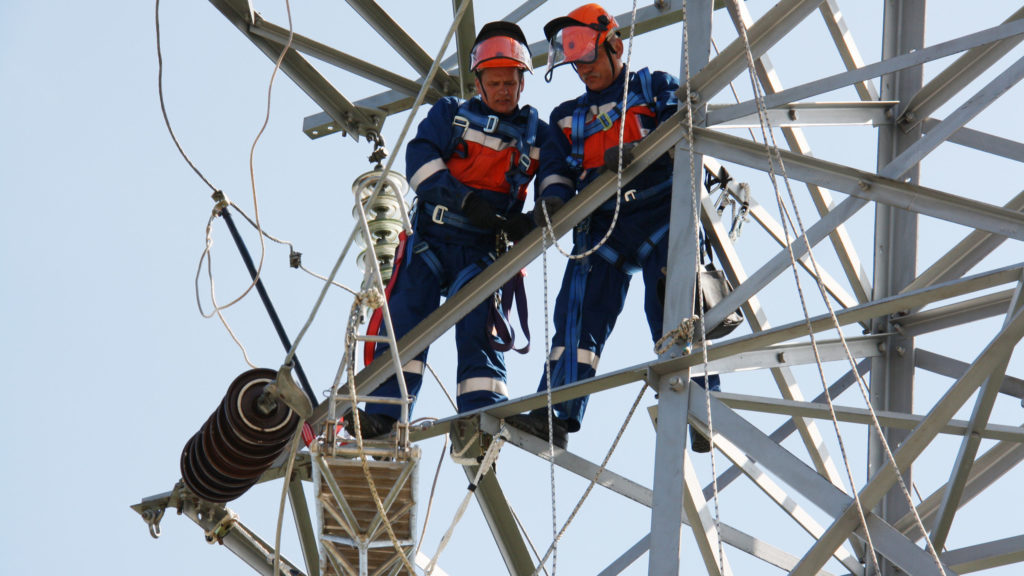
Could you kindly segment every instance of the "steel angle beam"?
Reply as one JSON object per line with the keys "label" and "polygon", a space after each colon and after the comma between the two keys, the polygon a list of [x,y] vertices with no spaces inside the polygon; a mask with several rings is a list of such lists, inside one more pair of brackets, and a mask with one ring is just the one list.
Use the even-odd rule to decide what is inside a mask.
{"label": "steel angle beam", "polygon": [[[921,348],[916,348],[914,360],[917,368],[956,380],[963,376],[969,367],[968,363],[935,353]],[[1000,389],[1001,393],[1024,400],[1024,380],[1008,375],[1002,379]],[[1007,296],[1006,303],[1001,306],[1001,313],[1005,313],[1006,305],[1010,302]]]}
{"label": "steel angle beam", "polygon": [[[961,241],[931,265],[902,291],[912,290],[938,282],[962,276],[990,254],[1005,241],[1005,237],[976,229],[970,233]],[[1002,206],[1006,209],[1019,212],[1024,211],[1024,190]]]}
{"label": "steel angle beam", "polygon": [[[1024,445],[1018,442],[1001,441],[976,460],[972,468],[960,505],[964,506],[972,499],[1013,469],[1024,460]],[[944,484],[920,503],[917,507],[917,513],[926,526],[932,521],[945,493],[946,485]],[[895,528],[915,540],[923,538],[912,512],[908,514],[893,524]]]}
{"label": "steel angle beam", "polygon": [[[1017,314],[1009,324],[996,335],[964,376],[953,385],[932,409],[926,417],[894,452],[895,466],[890,462],[884,464],[860,491],[859,498],[865,507],[874,507],[896,482],[897,475],[909,467],[937,435],[943,426],[981,385],[989,372],[1008,357],[1024,334],[1024,314]],[[810,549],[793,572],[793,576],[805,576],[815,573],[824,563],[835,549],[860,524],[854,510],[848,510],[839,517]]]}
{"label": "steel angle beam", "polygon": [[[838,304],[844,307],[850,307],[858,304],[858,300],[848,293],[827,271],[819,266],[817,275],[809,255],[805,254],[798,259],[798,263],[812,278],[820,281],[828,294],[834,298]],[[778,221],[769,214],[768,210],[752,197],[749,201],[748,213],[780,246],[785,247],[786,233]],[[867,292],[860,292],[866,296]]]}
{"label": "steel angle beam", "polygon": [[[931,536],[935,549],[942,549],[946,542],[955,514],[958,509],[966,482],[980,445],[981,430],[987,426],[1009,363],[1009,357],[997,364],[988,375],[977,396],[968,427],[964,432],[961,447],[951,472],[943,502],[938,512]],[[1009,320],[1022,308],[1021,291],[1024,284],[1019,283],[1011,301],[1004,323],[1004,329]]]}
{"label": "steel angle beam", "polygon": [[[1020,264],[941,284],[902,295],[885,298],[837,312],[834,320],[829,313],[813,317],[809,320],[800,320],[755,334],[740,337],[709,346],[707,352],[709,359],[725,358],[743,351],[755,349],[807,335],[808,331],[818,332],[834,328],[837,323],[841,326],[908,309],[912,307],[969,293],[1016,281],[1024,265]],[[677,372],[684,368],[700,364],[702,360],[695,355],[650,363],[650,368],[661,374]]]}
{"label": "steel angle beam", "polygon": [[[666,361],[641,364],[580,381],[553,389],[551,393],[553,403],[561,402],[607,390],[624,385],[644,381],[648,368],[656,368],[659,374],[678,373],[682,362],[699,367],[703,363],[698,354]],[[485,414],[497,418],[503,418],[547,406],[547,391],[508,400],[487,407],[437,420],[427,425],[411,427],[410,440],[419,441],[447,433],[453,422],[469,417]],[[756,367],[756,362],[771,362],[779,367],[799,363],[810,363],[813,358],[808,345],[794,345],[766,351],[762,350],[747,357],[749,367]],[[877,354],[877,345],[871,337],[856,340],[853,346],[854,354]],[[846,358],[839,344],[827,343],[823,349],[828,356],[837,359]],[[713,363],[720,357],[728,360],[728,356],[715,353],[718,346],[709,346],[708,351]],[[745,348],[737,353],[748,352],[756,348]],[[899,307],[900,303],[894,303],[893,307]],[[782,340],[791,339],[783,336]],[[778,357],[781,351],[783,358]]]}
{"label": "steel angle beam", "polygon": [[456,54],[458,61],[458,70],[460,82],[460,90],[458,94],[465,99],[475,92],[475,75],[471,70],[471,54],[476,35],[473,0],[452,0],[453,8],[453,14],[458,14],[461,5],[466,2],[470,4],[467,8],[456,29]]}
{"label": "steel angle beam", "polygon": [[[702,197],[703,210],[701,214],[703,228],[708,236],[730,281],[735,285],[743,283],[747,277],[733,245],[708,197]],[[815,423],[799,418],[791,421],[799,432],[801,438],[816,469],[824,476],[834,483],[840,483],[839,472],[827,451],[820,432]],[[771,368],[771,374],[776,383],[782,397],[792,400],[803,400],[803,394],[793,374],[787,367]],[[747,322],[753,332],[760,332],[770,327],[764,311],[754,296],[744,306]],[[705,159],[705,165],[709,163],[710,159]]]}
{"label": "steel angle beam", "polygon": [[949,551],[942,554],[942,560],[958,573],[963,574],[1017,563],[1024,562],[1024,535],[1011,537]]}
{"label": "steel angle beam", "polygon": [[[689,372],[685,367],[681,373],[666,376],[648,372],[647,383],[658,392],[658,405],[664,416],[656,421],[655,455],[652,487],[654,498],[650,521],[651,544],[647,571],[652,574],[678,574],[680,567],[680,534],[678,527],[684,516],[688,517],[708,572],[717,575],[728,568],[715,564],[712,548],[717,548],[717,538],[708,534],[706,505],[701,494],[687,493],[698,486],[687,486],[685,480],[690,453],[685,450],[687,436],[685,383],[689,381]],[[662,334],[655,335],[662,339],[674,328],[692,316],[694,310],[699,238],[698,222],[699,200],[703,192],[702,156],[676,143],[669,211],[671,224],[668,230],[665,285],[677,287],[664,293],[662,315]],[[711,0],[686,0],[683,6],[687,14],[683,29],[683,60],[680,64],[680,78],[706,68],[710,57],[713,4]],[[704,118],[706,107],[701,105],[691,106],[689,95],[683,94],[678,112],[692,115],[685,122],[692,126],[694,118]],[[661,358],[677,356],[685,352],[673,338],[666,348],[658,352]]]}
{"label": "steel angle beam", "polygon": [[[812,12],[817,8],[822,0],[781,0],[747,30],[750,50],[754,58],[758,58],[799,24]],[[700,101],[707,103],[719,92],[728,86],[731,81],[747,69],[746,48],[742,38],[737,38],[709,62],[707,66],[694,75],[690,82],[691,90],[698,92]],[[746,113],[757,113],[755,109]]]}
{"label": "steel angle beam", "polygon": [[[684,493],[683,506],[685,514],[689,521],[699,551],[703,560],[709,576],[731,576],[733,572],[720,540],[716,522],[708,508],[707,502],[699,488],[699,481],[691,457],[683,458],[683,483]],[[652,554],[654,549],[652,542]]]}
{"label": "steel angle beam", "polygon": [[[493,535],[496,544],[504,560],[510,576],[529,575],[534,573],[534,562],[521,533],[513,513],[492,468],[484,473],[476,487],[470,488]],[[475,458],[483,455],[477,433],[479,431],[478,420],[471,418],[464,418],[452,425],[450,434],[453,451],[463,454],[466,458]],[[476,465],[464,465],[463,468],[469,481],[474,482],[480,467]]]}
{"label": "steel angle beam", "polygon": [[[314,57],[336,67],[413,97],[420,91],[421,83],[408,78],[355,57],[322,43],[301,35],[293,33],[292,47],[299,51]],[[288,30],[259,18],[249,29],[252,34],[275,42],[283,46],[288,40]],[[436,100],[442,95],[434,89],[428,91],[428,99]]]}
{"label": "steel angle beam", "polygon": [[[222,504],[213,504],[194,497],[179,483],[174,490],[146,498],[141,503],[131,506],[134,510],[144,517],[147,510],[154,509],[164,510],[169,507],[176,507],[179,514],[183,514],[194,522],[208,534],[208,542],[219,542],[262,576],[274,576],[274,566],[275,550],[272,545],[264,541],[241,522],[233,512]],[[304,573],[284,557],[280,556],[280,574],[291,576],[304,576]]]}
{"label": "steel angle beam", "polygon": [[[845,66],[849,70],[857,69],[865,66],[863,61],[836,0],[826,0],[818,7],[821,13],[834,43],[837,48]],[[871,80],[866,80],[855,85],[858,94],[863,101],[879,100],[877,90]]]}
{"label": "steel angle beam", "polygon": [[[598,476],[599,466],[569,452],[556,447],[554,451],[554,464],[587,480],[592,480],[597,477],[596,483],[630,500],[650,508],[653,502],[653,491],[647,487],[606,469]],[[749,535],[726,523],[720,524],[723,542],[739,550],[779,568],[788,569],[795,565],[797,559],[789,554]],[[545,460],[550,460],[551,456],[548,443],[534,436],[519,431],[514,428],[507,428],[510,443]],[[486,415],[481,418],[481,430],[495,435],[500,430],[500,421],[492,416]],[[640,556],[649,549],[649,534],[638,543],[636,553]],[[690,525],[686,519],[682,517],[681,525]],[[829,573],[821,572],[823,576]]]}
{"label": "steel angle beam", "polygon": [[[737,469],[742,471],[762,492],[789,516],[806,532],[812,537],[817,537],[824,529],[807,511],[780,486],[775,482],[747,455],[721,435],[715,435],[713,446],[729,459]],[[847,549],[840,547],[835,557],[854,575],[860,576],[865,573],[864,567]],[[708,431],[701,431],[707,435]],[[699,390],[698,395],[703,393]]]}
{"label": "steel angle beam", "polygon": [[[821,476],[800,459],[769,439],[759,430],[711,395],[711,415],[716,432],[721,434],[747,454],[756,454],[758,463],[801,494],[824,512],[835,518],[847,511],[856,510],[851,497]],[[891,560],[910,574],[926,574],[928,567],[935,569],[931,557],[887,523],[880,519],[865,506],[865,513],[876,550]],[[690,418],[693,423],[706,430],[709,416],[704,402],[690,402]],[[854,534],[863,539],[863,528],[858,527]],[[809,574],[818,574],[819,567]],[[799,570],[805,559],[794,569]]]}
{"label": "steel angle beam", "polygon": [[[354,106],[293,48],[289,48],[281,63],[281,69],[289,78],[333,119],[339,130],[351,134],[355,139],[370,132],[379,132],[384,119],[384,114]],[[286,44],[255,35],[250,30],[250,25],[258,24],[260,17],[252,11],[251,6],[247,0],[209,0],[213,5],[272,61],[277,61]]]}
{"label": "steel angle beam", "polygon": [[1012,289],[984,295],[952,304],[923,311],[914,312],[892,319],[892,326],[907,335],[913,336],[954,327],[998,315],[1005,314],[1006,308],[1013,293]]}
{"label": "steel angle beam", "polygon": [[[852,196],[839,204],[807,230],[812,245],[816,245],[824,235],[853,215],[869,200],[966,226],[980,229],[1024,241],[1024,214],[967,198],[912,184],[899,181],[902,165],[875,174],[797,153],[778,150],[790,179],[813,183]],[[763,145],[710,130],[695,128],[695,149],[704,154],[760,170],[768,170],[768,165]],[[805,253],[802,238],[792,243],[799,252],[797,258]],[[811,234],[817,228],[830,227]],[[788,251],[783,257],[788,264]]]}
{"label": "steel angle beam", "polygon": [[[839,226],[828,235],[841,265],[859,302],[867,301],[871,292],[870,280],[857,255],[856,250],[845,226]],[[755,71],[765,93],[773,94],[782,90],[783,86],[768,56],[763,54],[755,63]],[[811,155],[811,148],[802,130],[795,128],[783,128],[782,133],[790,149],[800,154]],[[833,203],[829,191],[812,184],[805,184],[819,214],[823,215],[830,210]],[[843,55],[848,69],[859,67],[862,63],[852,40],[849,36],[844,36],[841,44],[837,39],[837,46]],[[750,26],[752,20],[745,4],[730,5],[729,13],[739,33],[742,26]],[[821,4],[820,8],[830,28],[846,28],[837,6],[833,7],[827,2]],[[878,100],[872,82],[866,82],[857,86],[861,95],[876,95],[867,101]]]}
{"label": "steel angle beam", "polygon": [[288,483],[288,496],[307,572],[311,575],[319,575],[321,572],[316,534],[300,479],[293,477]]}
{"label": "steel angle beam", "polygon": [[[665,27],[682,21],[682,0],[665,0],[637,9],[636,30],[637,35]],[[382,109],[389,115],[409,110],[413,100],[400,91],[390,90],[356,101],[357,106]],[[533,64],[536,69],[541,69],[546,65],[548,48],[546,40],[539,40],[528,45],[533,56]],[[517,22],[537,8],[544,1],[538,0],[527,0],[508,14],[503,20]],[[451,74],[459,73],[460,52],[457,53],[442,60],[441,67]],[[621,29],[628,30],[632,17],[631,11],[615,17]],[[323,113],[307,116],[305,124],[309,126],[324,125]],[[446,94],[459,94],[453,83],[450,91],[438,90]],[[720,9],[726,0],[716,0],[715,7]]]}
{"label": "steel angle beam", "polygon": [[[733,409],[788,416],[831,420],[831,412],[828,406],[821,403],[809,402],[798,402],[780,399],[730,393],[712,392],[714,397]],[[926,416],[893,411],[874,410],[881,427],[909,430],[913,429],[923,421]],[[1024,428],[994,424],[976,428],[978,438],[1024,442]],[[842,422],[872,425],[872,414],[868,409],[834,405],[833,409],[838,420]],[[951,419],[940,428],[940,433],[950,435],[963,436],[972,430],[969,422],[957,419]]]}
{"label": "steel angle beam", "polygon": [[[346,0],[349,5],[354,10],[389,43],[402,58],[407,62],[424,78],[428,75],[433,63],[433,57],[428,53],[414,40],[405,31],[388,13],[373,0]],[[456,80],[443,70],[438,70],[433,81],[433,86],[442,93],[458,93]]]}
{"label": "steel angle beam", "polygon": [[[910,129],[932,114],[961,90],[981,75],[1022,41],[1019,35],[989,44],[973,48],[963,54],[919,90],[905,105],[897,122],[905,132]],[[1004,21],[1004,24],[1024,19],[1024,8],[1020,8]]]}
{"label": "steel angle beam", "polygon": [[[830,398],[835,398],[842,394],[850,386],[856,381],[853,371],[849,371],[837,380],[824,391],[812,400],[813,403],[822,404],[826,402],[825,396],[826,392]],[[716,485],[720,491],[743,473],[734,464],[720,474],[715,483],[704,486],[704,493],[706,498],[710,498]],[[793,418],[777,428],[767,437],[774,442],[780,444],[797,429],[797,421],[803,419]],[[866,359],[860,362],[857,367],[858,374],[862,376],[867,373],[871,362]]]}
{"label": "steel angle beam", "polygon": [[[948,137],[947,141],[967,147],[989,154],[1024,163],[1024,143],[964,127],[961,128]],[[922,126],[925,133],[933,129],[940,121],[933,118],[924,119]]]}
{"label": "steel angle beam", "polygon": [[[788,128],[814,126],[876,126],[892,123],[888,116],[896,101],[876,101],[874,102],[798,102],[786,104],[782,107],[767,110],[767,121],[773,128]],[[759,114],[755,113],[724,121],[713,125],[718,128],[746,128],[761,127]],[[714,111],[733,106],[729,104],[709,104],[709,126],[715,120]]]}
{"label": "steel angle beam", "polygon": [[699,375],[731,373],[735,372],[813,364],[819,361],[823,363],[841,361],[846,362],[849,357],[847,353],[855,359],[880,355],[879,348],[885,335],[872,335],[868,336],[848,338],[843,341],[837,340],[819,341],[813,344],[803,343],[795,344],[775,345],[759,349],[739,352],[733,355],[708,362],[706,372],[703,363],[698,363],[692,367],[691,373]]}
{"label": "steel angle beam", "polygon": [[1024,56],[1015,62],[954,111],[948,117],[937,124],[914,145],[909,147],[898,156],[891,163],[903,163],[907,165],[914,165],[918,163],[940,143],[945,141],[994,101],[1019,82],[1024,76]]}
{"label": "steel angle beam", "polygon": [[[787,103],[806,99],[860,82],[955,54],[979,46],[1024,34],[1024,20],[1017,20],[916,51],[864,66],[860,68],[831,76],[790,88],[764,98],[764,105],[768,108],[777,108]],[[755,100],[747,100],[717,112],[714,118],[708,120],[718,123],[746,115],[756,113],[758,106]]]}

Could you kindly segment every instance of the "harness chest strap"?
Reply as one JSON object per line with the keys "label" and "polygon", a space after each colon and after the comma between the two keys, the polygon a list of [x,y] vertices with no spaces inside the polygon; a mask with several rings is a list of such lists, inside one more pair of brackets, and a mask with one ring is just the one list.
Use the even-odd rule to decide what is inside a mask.
{"label": "harness chest strap", "polygon": [[[621,102],[617,102],[610,110],[597,114],[590,122],[585,121],[588,110],[585,94],[577,99],[577,106],[573,113],[571,128],[571,138],[572,146],[570,156],[566,159],[569,166],[575,169],[583,169],[584,147],[586,139],[595,134],[611,129],[623,114]],[[654,97],[652,83],[652,77],[648,68],[644,68],[630,75],[630,80],[635,79],[639,80],[641,87],[641,93],[629,90],[626,103],[626,110],[641,105],[650,105],[654,103]]]}
{"label": "harness chest strap", "polygon": [[514,142],[519,154],[519,161],[506,175],[513,192],[528,182],[533,177],[529,172],[532,166],[531,150],[536,143],[536,135],[539,121],[537,110],[529,105],[522,107],[520,114],[525,114],[526,120],[525,125],[513,122],[504,122],[496,115],[484,115],[471,110],[468,101],[460,106],[452,122],[453,126],[462,129],[454,131],[449,148],[452,154],[457,148],[458,143],[464,139],[468,130],[472,128],[489,135],[495,135]]}

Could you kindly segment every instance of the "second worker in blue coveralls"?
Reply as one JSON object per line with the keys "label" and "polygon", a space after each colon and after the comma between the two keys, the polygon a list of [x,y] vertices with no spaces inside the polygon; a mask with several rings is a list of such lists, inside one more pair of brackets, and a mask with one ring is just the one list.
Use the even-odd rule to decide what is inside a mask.
{"label": "second worker in blue coveralls", "polygon": [[[519,106],[526,71],[532,71],[532,60],[524,34],[516,24],[496,21],[482,26],[470,57],[478,95],[467,101],[445,96],[432,107],[406,149],[406,170],[417,197],[412,234],[404,243],[387,298],[396,338],[400,339],[439,306],[441,296],[450,296],[493,261],[497,243],[518,240],[534,227],[531,216],[522,213],[528,185],[538,168],[539,153],[549,131],[532,106]],[[488,322],[492,300],[488,298],[456,323],[457,369],[457,409],[461,414],[508,398],[504,354],[495,348]],[[387,434],[401,414],[399,405],[370,403],[359,414],[364,438]],[[418,395],[427,354],[427,349],[402,367],[409,395]],[[392,398],[401,397],[397,381],[393,375],[372,394]],[[346,428],[353,434],[352,419],[347,419]],[[377,356],[385,346],[377,346]]]}
{"label": "second worker in blue coveralls", "polygon": [[[587,89],[583,95],[558,105],[550,115],[550,136],[541,151],[537,203],[533,213],[539,225],[545,225],[543,206],[549,217],[605,170],[618,170],[620,123],[625,122],[622,151],[624,166],[631,160],[630,149],[676,111],[678,80],[668,73],[644,69],[628,71],[622,62],[623,46],[615,19],[597,4],[587,4],[545,25],[544,32],[549,43],[548,80],[555,67],[570,63]],[[662,338],[664,300],[657,287],[665,283],[673,162],[666,153],[624,186],[619,216],[606,243],[593,255],[569,261],[555,305],[553,322],[556,330],[549,359],[552,388],[594,376],[605,343],[623,307],[632,273],[641,272],[645,287],[644,307],[653,341]],[[584,253],[600,241],[611,226],[616,201],[612,198],[574,229],[574,254]],[[551,435],[556,446],[566,447],[567,433],[579,431],[588,400],[587,396],[554,405]],[[547,408],[507,419],[512,425],[545,439],[549,436]],[[708,452],[707,439],[694,434],[692,446],[696,451]],[[621,111],[625,81],[628,85],[626,112]],[[537,389],[544,392],[548,386],[546,370]],[[718,390],[718,375],[710,377],[712,390]]]}

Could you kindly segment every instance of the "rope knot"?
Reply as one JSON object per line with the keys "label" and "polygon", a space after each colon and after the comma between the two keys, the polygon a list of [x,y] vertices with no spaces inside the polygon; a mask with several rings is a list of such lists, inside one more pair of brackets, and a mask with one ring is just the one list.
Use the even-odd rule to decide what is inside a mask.
{"label": "rope knot", "polygon": [[668,332],[660,339],[655,343],[655,352],[659,355],[663,354],[672,347],[678,344],[683,346],[683,355],[689,354],[692,348],[693,335],[696,323],[699,319],[697,316],[692,316],[681,320],[679,326]]}
{"label": "rope knot", "polygon": [[364,304],[374,310],[382,307],[386,302],[384,295],[381,291],[374,287],[360,293],[356,296],[357,304]]}

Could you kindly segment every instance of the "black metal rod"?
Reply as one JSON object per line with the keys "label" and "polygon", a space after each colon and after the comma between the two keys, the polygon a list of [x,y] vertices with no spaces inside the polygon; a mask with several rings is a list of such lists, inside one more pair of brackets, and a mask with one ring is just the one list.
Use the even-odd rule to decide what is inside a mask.
{"label": "black metal rod", "polygon": [[[257,275],[257,271],[252,258],[232,219],[227,207],[223,207],[220,213],[226,223],[243,260],[252,278],[255,282],[255,287],[273,324],[286,353],[291,351],[292,344],[278,316],[261,279]],[[307,379],[303,369],[296,353],[292,359],[299,381],[314,407],[318,406],[319,403]]]}

